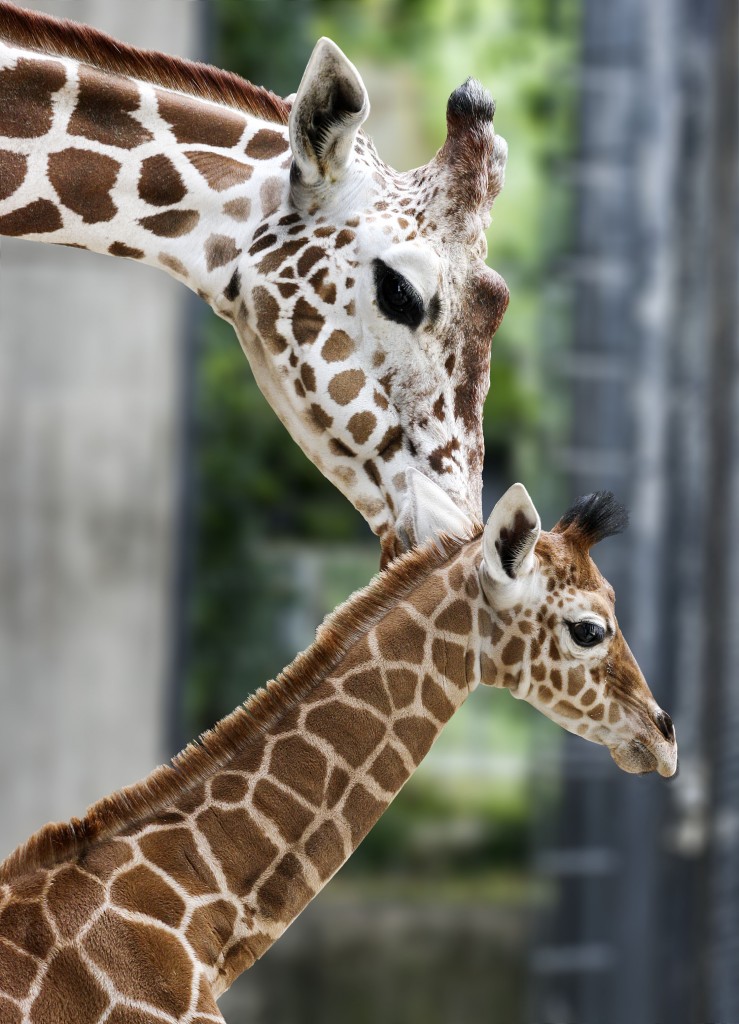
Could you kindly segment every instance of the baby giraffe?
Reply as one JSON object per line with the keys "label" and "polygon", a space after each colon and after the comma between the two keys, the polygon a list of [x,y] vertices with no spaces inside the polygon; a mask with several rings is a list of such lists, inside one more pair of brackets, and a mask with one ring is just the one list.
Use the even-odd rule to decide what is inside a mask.
{"label": "baby giraffe", "polygon": [[608,492],[582,497],[549,533],[542,533],[537,513],[525,489],[517,483],[498,502],[483,532],[463,516],[438,486],[411,469],[407,529],[411,538],[441,532],[441,538],[405,555],[325,620],[313,645],[279,676],[173,761],[147,779],[94,805],[82,820],[46,826],[0,866],[0,1022],[6,1024],[198,1024],[224,1021],[215,1001],[280,935],[355,849],[421,761],[447,721],[480,683],[508,689],[568,730],[607,747],[625,771],[674,775],[678,752],[670,718],[658,707],[616,623],[613,592],[588,555],[593,543],[625,527],[625,513]]}

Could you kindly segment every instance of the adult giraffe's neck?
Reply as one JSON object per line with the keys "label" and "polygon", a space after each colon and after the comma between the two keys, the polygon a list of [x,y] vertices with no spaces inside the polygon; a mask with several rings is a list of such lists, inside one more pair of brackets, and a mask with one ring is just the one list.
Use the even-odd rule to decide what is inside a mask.
{"label": "adult giraffe's neck", "polygon": [[0,234],[76,246],[145,262],[165,269],[216,305],[227,286],[238,258],[263,215],[263,185],[270,180],[268,203],[278,202],[276,181],[288,179],[287,107],[280,100],[224,72],[115,44],[101,33],[0,3]]}
{"label": "adult giraffe's neck", "polygon": [[[82,838],[61,858],[107,878],[113,904],[120,889],[130,901],[131,857],[176,883],[179,894],[189,894],[186,940],[196,950],[216,997],[278,937],[351,854],[402,787],[478,680],[476,606],[482,600],[477,579],[480,544],[448,545],[443,555],[432,547],[403,558],[326,621],[314,646],[276,681],[222,723],[202,743],[142,783],[90,810],[86,819],[71,826]],[[61,844],[70,847],[69,828],[49,827],[0,868],[0,883],[48,860],[59,861]],[[135,905],[154,904],[152,894]]]}

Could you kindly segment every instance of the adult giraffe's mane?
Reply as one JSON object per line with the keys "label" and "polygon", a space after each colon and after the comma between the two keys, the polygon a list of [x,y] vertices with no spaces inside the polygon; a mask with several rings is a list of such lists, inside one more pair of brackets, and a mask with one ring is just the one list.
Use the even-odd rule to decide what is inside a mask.
{"label": "adult giraffe's mane", "polygon": [[91,844],[115,837],[121,831],[149,819],[165,810],[178,798],[222,768],[254,738],[262,737],[293,706],[303,700],[340,664],[352,647],[401,601],[481,533],[482,527],[476,523],[469,537],[463,539],[444,536],[398,558],[327,617],[317,631],[316,640],[281,673],[174,758],[170,764],[159,766],[148,777],[93,804],[82,819],[73,819],[67,823],[51,823],[42,828],[0,863],[0,885],[39,868],[47,868],[82,855]]}
{"label": "adult giraffe's mane", "polygon": [[284,100],[263,87],[254,85],[235,74],[206,64],[168,55],[157,51],[139,49],[116,40],[95,28],[21,8],[4,0],[0,0],[0,39],[21,48],[41,52],[45,55],[70,58],[93,66],[101,71],[139,80],[239,110],[270,122],[284,125],[288,123],[289,107]]}

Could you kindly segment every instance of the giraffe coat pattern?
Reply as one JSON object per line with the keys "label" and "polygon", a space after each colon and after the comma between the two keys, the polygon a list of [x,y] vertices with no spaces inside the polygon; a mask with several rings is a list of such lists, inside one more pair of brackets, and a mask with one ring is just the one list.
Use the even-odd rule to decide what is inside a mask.
{"label": "giraffe coat pattern", "polygon": [[448,140],[427,166],[401,174],[384,164],[360,127],[370,110],[366,92],[357,71],[330,40],[319,41],[292,104],[225,72],[119,44],[95,30],[23,10],[0,0],[0,234],[80,247],[150,264],[183,281],[234,327],[260,387],[286,428],[320,470],[347,496],[382,540],[383,565],[404,548],[394,528],[404,505],[405,470],[412,466],[434,479],[463,510],[479,518],[481,505],[482,406],[489,384],[490,344],[509,300],[505,283],[485,262],[489,208],[503,184],[506,144],[493,130],[493,103],[477,83],[468,82],[451,95],[447,111]]}

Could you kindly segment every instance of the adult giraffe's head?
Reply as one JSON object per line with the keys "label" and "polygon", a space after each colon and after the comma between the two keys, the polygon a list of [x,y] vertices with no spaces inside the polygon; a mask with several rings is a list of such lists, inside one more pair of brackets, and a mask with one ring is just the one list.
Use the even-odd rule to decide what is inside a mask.
{"label": "adult giraffe's head", "polygon": [[[509,690],[515,697],[526,700],[563,728],[590,741],[605,745],[618,766],[630,773],[658,772],[666,778],[677,771],[676,735],[670,716],[658,706],[615,620],[615,593],[590,556],[590,549],[597,542],[624,529],[629,516],[610,492],[599,492],[580,498],[549,532],[542,532],[539,516],[524,486],[515,483],[497,503],[483,531],[479,572],[483,603],[478,612],[480,639],[480,682]],[[408,481],[416,541],[444,532],[464,535],[470,525],[434,484],[411,471]]]}
{"label": "adult giraffe's head", "polygon": [[360,127],[369,113],[369,101],[359,73],[331,41],[318,42],[290,108],[289,135],[292,153],[288,189],[281,198],[275,182],[275,202],[259,223],[239,267],[239,279],[231,291],[246,299],[236,315],[237,329],[261,338],[264,363],[280,362],[281,381],[255,367],[260,385],[302,447],[349,498],[381,537],[384,563],[407,546],[407,535],[396,532],[397,519],[404,507],[406,470],[413,466],[438,483],[459,508],[477,519],[481,510],[482,408],[489,383],[490,343],[509,301],[505,282],[485,264],[489,209],[503,182],[507,145],[493,130],[494,103],[477,82],[469,80],[448,99],[446,143],[427,166],[401,174],[384,165]]}
{"label": "adult giraffe's head", "polygon": [[437,482],[458,507],[474,517],[480,514],[483,400],[488,387],[490,342],[507,303],[507,287],[484,263],[490,204],[502,185],[506,146],[492,131],[493,103],[478,84],[469,80],[448,100],[446,144],[427,166],[400,175],[382,163],[360,128],[370,110],[366,91],[357,71],[330,40],[318,42],[292,103],[225,72],[160,54],[140,51],[88,27],[57,20],[0,0],[0,234],[85,248],[162,267],[193,289],[234,325],[263,392],[302,449],[354,504],[381,538],[385,562],[405,546],[395,527],[404,503],[405,470],[413,466]]}

